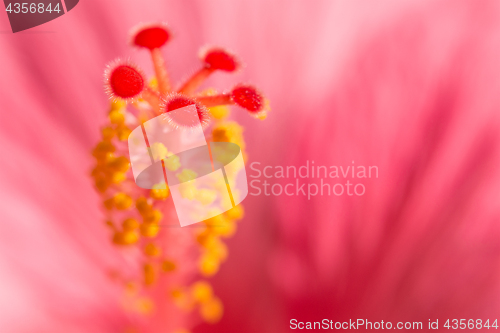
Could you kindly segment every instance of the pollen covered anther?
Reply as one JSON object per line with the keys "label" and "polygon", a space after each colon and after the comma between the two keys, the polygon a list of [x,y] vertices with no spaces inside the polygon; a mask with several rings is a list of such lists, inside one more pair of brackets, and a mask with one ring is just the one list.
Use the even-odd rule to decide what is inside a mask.
{"label": "pollen covered anther", "polygon": [[190,128],[196,126],[197,122],[181,116],[178,117],[173,114],[168,115],[168,113],[177,109],[191,105],[195,105],[199,120],[202,126],[202,127],[206,127],[210,120],[209,114],[207,109],[203,105],[199,103],[194,99],[178,93],[173,93],[166,98],[163,102],[161,107],[161,111],[169,116],[169,119],[172,125],[177,126]]}
{"label": "pollen covered anther", "polygon": [[142,93],[145,87],[145,80],[142,71],[137,67],[128,61],[122,61],[118,60],[108,65],[105,74],[106,92],[113,98],[117,98],[127,100],[135,98]]}
{"label": "pollen covered anther", "polygon": [[147,48],[151,54],[160,93],[165,94],[169,93],[171,89],[170,81],[166,67],[165,61],[161,52],[160,48],[166,44],[171,38],[171,33],[167,25],[163,23],[154,23],[150,24],[146,24],[140,25],[131,30],[131,41],[133,45],[143,48]]}
{"label": "pollen covered anther", "polygon": [[233,72],[239,69],[241,66],[240,62],[235,55],[221,48],[214,47],[216,48],[209,48],[202,51],[200,57],[204,64],[204,66],[193,75],[178,91],[181,93],[190,95],[205,81],[207,77],[211,75],[214,71],[219,70],[229,72]]}

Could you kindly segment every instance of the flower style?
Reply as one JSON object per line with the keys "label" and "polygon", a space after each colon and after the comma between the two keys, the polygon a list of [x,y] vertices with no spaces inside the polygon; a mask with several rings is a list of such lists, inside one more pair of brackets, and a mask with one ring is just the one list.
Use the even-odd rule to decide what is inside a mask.
{"label": "flower style", "polygon": [[[229,113],[228,105],[238,105],[256,118],[264,119],[269,109],[269,104],[260,92],[251,85],[238,84],[229,93],[219,93],[212,88],[198,94],[197,90],[206,78],[216,71],[233,72],[241,68],[241,62],[232,53],[217,47],[205,49],[201,52],[202,67],[175,92],[172,87],[160,48],[170,41],[172,35],[166,24],[149,24],[136,27],[131,34],[131,45],[150,51],[156,76],[148,83],[142,70],[130,61],[116,60],[109,65],[105,72],[105,89],[112,100],[109,115],[109,124],[102,128],[102,140],[98,142],[92,153],[96,161],[92,174],[96,189],[101,195],[106,217],[105,224],[110,230],[111,240],[130,262],[130,267],[121,267],[112,271],[110,277],[123,286],[124,292],[123,306],[131,312],[140,316],[137,326],[130,329],[140,330],[145,326],[144,322],[150,320],[154,321],[168,318],[168,322],[163,326],[171,331],[184,332],[195,324],[191,312],[196,310],[204,321],[211,323],[219,321],[223,313],[222,301],[214,295],[211,285],[206,280],[197,280],[198,276],[209,277],[217,273],[221,263],[228,257],[228,250],[222,239],[232,236],[236,230],[236,222],[244,216],[243,206],[239,205],[224,213],[204,221],[200,228],[171,228],[167,221],[175,219],[172,205],[168,203],[169,193],[168,185],[159,186],[149,190],[141,189],[134,183],[126,143],[131,130],[154,117],[188,105],[195,105],[202,128],[212,131],[208,141],[223,141],[237,143],[244,152],[243,128],[236,122],[227,120]],[[158,157],[170,157],[164,161],[168,170],[179,171],[178,178],[193,177],[190,170],[181,168],[178,160],[161,144],[154,143],[150,150]],[[184,194],[191,199],[210,203],[210,193],[187,186]],[[194,124],[175,124],[186,129]]]}

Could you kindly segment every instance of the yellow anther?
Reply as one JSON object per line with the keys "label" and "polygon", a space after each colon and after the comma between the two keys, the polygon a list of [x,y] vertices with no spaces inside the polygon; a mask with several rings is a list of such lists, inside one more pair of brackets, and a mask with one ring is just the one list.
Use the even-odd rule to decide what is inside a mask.
{"label": "yellow anther", "polygon": [[201,304],[200,309],[200,314],[201,316],[206,322],[211,323],[215,323],[219,321],[222,317],[223,313],[223,304],[218,298],[214,297],[208,301],[204,303]]}
{"label": "yellow anther", "polygon": [[155,257],[159,256],[161,254],[161,250],[159,247],[152,243],[148,243],[145,247],[144,249],[144,253],[148,256]]}
{"label": "yellow anther", "polygon": [[139,226],[139,222],[135,219],[131,218],[128,218],[124,220],[122,224],[122,227],[124,231],[132,231],[138,229],[140,225]]}
{"label": "yellow anther", "polygon": [[110,142],[106,141],[102,141],[97,144],[92,153],[92,154],[96,159],[101,160],[105,160],[109,157],[109,153],[113,153],[116,149],[114,145]]}
{"label": "yellow anther", "polygon": [[236,220],[242,219],[244,216],[244,209],[242,205],[241,204],[232,208],[225,213],[225,214],[229,219]]}
{"label": "yellow anther", "polygon": [[153,210],[143,215],[143,219],[145,223],[149,223],[156,224],[160,222],[163,216],[163,214],[158,210]]}
{"label": "yellow anther", "polygon": [[216,258],[220,261],[224,261],[227,257],[228,256],[228,252],[227,245],[223,242],[217,237],[213,236],[207,238],[204,244],[201,244],[209,251],[207,252],[211,257]]}
{"label": "yellow anther", "polygon": [[168,197],[169,193],[169,191],[168,187],[164,184],[157,184],[159,185],[154,185],[152,190],[150,191],[150,195],[153,199],[158,200],[164,200]]}
{"label": "yellow anther", "polygon": [[214,202],[217,197],[217,192],[213,190],[203,189],[201,189],[195,192],[195,199],[197,200],[204,205],[208,205]]}
{"label": "yellow anther", "polygon": [[128,195],[122,192],[118,193],[113,197],[114,204],[117,209],[122,210],[128,209],[132,204],[133,203],[133,199]]}
{"label": "yellow anther", "polygon": [[171,295],[175,304],[181,309],[188,311],[192,310],[194,306],[194,301],[186,292],[179,288],[175,288],[177,289],[172,290]]}
{"label": "yellow anther", "polygon": [[151,238],[155,237],[158,233],[160,228],[159,228],[158,224],[154,223],[143,223],[140,228],[141,234],[145,237]]}
{"label": "yellow anther", "polygon": [[213,254],[209,253],[206,253],[201,256],[199,263],[199,268],[202,275],[207,276],[211,276],[215,274],[216,274],[219,269],[220,263],[219,259]]}
{"label": "yellow anther", "polygon": [[195,198],[197,190],[195,186],[194,181],[190,181],[188,182],[180,183],[178,189],[180,193],[182,198],[190,200],[192,200]]}
{"label": "yellow anther", "polygon": [[222,223],[218,225],[213,227],[213,229],[215,232],[223,237],[227,238],[233,236],[236,231],[236,223],[233,221],[226,219],[224,219]]}
{"label": "yellow anther", "polygon": [[159,142],[154,142],[151,146],[151,153],[152,155],[154,160],[156,161],[167,158],[169,155],[168,149],[167,149],[163,143]]}
{"label": "yellow anther", "polygon": [[131,131],[128,127],[123,125],[119,125],[116,130],[117,136],[120,141],[127,141]]}
{"label": "yellow anther", "polygon": [[102,176],[99,176],[95,177],[95,185],[99,192],[103,193],[106,191],[110,184],[109,180],[104,176],[100,175]]}
{"label": "yellow anther", "polygon": [[197,173],[192,170],[188,169],[183,169],[181,172],[176,174],[176,176],[179,180],[181,182],[187,182],[196,179],[197,175]]}
{"label": "yellow anther", "polygon": [[123,232],[116,232],[113,238],[113,242],[118,245],[129,245],[137,243],[139,239],[139,235],[134,231],[127,231]]}
{"label": "yellow anther", "polygon": [[110,127],[104,127],[101,131],[103,140],[109,141],[110,140],[114,137],[115,133],[115,131]]}
{"label": "yellow anther", "polygon": [[117,157],[112,159],[107,163],[108,167],[114,171],[125,173],[129,170],[130,164],[129,159],[124,156],[119,156]]}
{"label": "yellow anther", "polygon": [[139,211],[141,215],[144,215],[150,212],[152,208],[150,204],[148,204],[147,200],[145,197],[141,197],[136,200],[136,207],[138,211]]}
{"label": "yellow anther", "polygon": [[209,301],[212,298],[213,292],[211,285],[208,282],[204,281],[198,281],[191,286],[191,292],[193,297],[196,301],[201,303]]}
{"label": "yellow anther", "polygon": [[171,171],[176,171],[181,167],[180,160],[179,156],[175,155],[172,155],[164,159],[164,163],[166,168]]}
{"label": "yellow anther", "polygon": [[124,123],[125,119],[124,113],[122,111],[118,110],[112,110],[109,114],[109,118],[111,123],[114,124],[119,125]]}
{"label": "yellow anther", "polygon": [[144,267],[144,283],[147,285],[152,285],[156,280],[156,273],[154,267],[150,264],[145,264]]}
{"label": "yellow anther", "polygon": [[111,102],[111,110],[120,110],[125,108],[127,103],[121,100],[115,100]]}
{"label": "yellow anther", "polygon": [[175,270],[176,268],[176,264],[173,262],[169,260],[164,260],[162,263],[162,270],[165,272],[171,272]]}
{"label": "yellow anther", "polygon": [[216,125],[212,132],[212,140],[216,142],[231,142],[235,143],[239,145],[241,149],[245,149],[245,144],[242,133],[244,128],[237,123],[232,121],[227,121],[229,122],[224,122]]}
{"label": "yellow anther", "polygon": [[212,117],[218,120],[220,120],[224,119],[228,117],[230,113],[230,109],[226,106],[216,106],[214,107],[210,107],[209,110]]}
{"label": "yellow anther", "polygon": [[126,180],[126,176],[125,173],[120,172],[116,172],[112,174],[111,179],[112,183],[117,184],[118,184]]}

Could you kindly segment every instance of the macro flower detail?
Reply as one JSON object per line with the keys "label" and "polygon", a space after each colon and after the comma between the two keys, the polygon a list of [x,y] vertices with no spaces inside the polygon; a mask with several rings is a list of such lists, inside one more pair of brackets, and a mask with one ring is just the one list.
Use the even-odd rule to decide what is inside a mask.
{"label": "macro flower detail", "polygon": [[[141,69],[130,61],[116,60],[109,64],[105,72],[105,90],[112,100],[107,123],[101,130],[102,139],[91,152],[95,160],[95,165],[91,173],[96,189],[100,193],[105,214],[105,226],[109,229],[111,242],[121,251],[128,264],[110,268],[110,275],[123,289],[123,307],[138,318],[127,328],[134,332],[148,331],[149,322],[162,322],[162,330],[166,332],[186,332],[202,321],[214,323],[220,320],[223,314],[223,303],[215,294],[209,282],[204,279],[214,275],[228,256],[228,248],[222,239],[230,237],[236,232],[237,222],[245,215],[241,203],[222,214],[213,211],[214,216],[193,228],[176,228],[175,214],[168,185],[159,184],[145,190],[135,184],[127,148],[127,141],[132,130],[143,125],[147,121],[164,113],[168,117],[170,112],[189,105],[195,105],[198,117],[209,142],[232,142],[240,147],[244,156],[245,145],[242,126],[232,120],[228,120],[230,113],[228,106],[235,105],[247,110],[250,115],[263,120],[269,110],[269,103],[254,86],[239,84],[227,93],[219,93],[214,89],[197,92],[198,88],[208,76],[217,71],[234,72],[242,67],[235,55],[221,48],[206,49],[201,53],[202,67],[174,92],[160,48],[170,42],[172,34],[165,24],[149,24],[136,27],[131,34],[131,45],[150,51],[156,76],[148,81]],[[169,151],[168,146],[155,142],[147,145],[153,159],[161,159],[163,167],[175,173],[180,181],[185,181],[181,189],[183,197],[207,205],[214,201],[214,194],[207,190],[199,189],[194,185],[195,172],[183,167],[178,157]],[[186,131],[196,124],[184,123],[172,117],[168,124]],[[233,171],[228,173],[229,183],[234,175]],[[216,184],[225,188],[226,184]]]}

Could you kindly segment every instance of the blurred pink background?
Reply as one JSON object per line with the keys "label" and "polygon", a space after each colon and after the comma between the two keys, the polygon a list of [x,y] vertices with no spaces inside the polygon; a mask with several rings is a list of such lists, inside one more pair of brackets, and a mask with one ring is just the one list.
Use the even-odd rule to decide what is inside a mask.
{"label": "blurred pink background", "polygon": [[257,161],[263,165],[303,165],[308,160],[320,165],[377,165],[380,178],[367,181],[365,196],[318,196],[309,200],[302,196],[249,196],[244,203],[247,214],[235,237],[229,240],[230,257],[213,280],[215,290],[224,302],[225,316],[219,324],[198,326],[193,332],[288,332],[290,318],[305,321],[367,319],[374,321],[423,321],[453,318],[493,320],[500,316],[500,207],[499,203],[500,163],[500,4],[496,1],[234,1],[212,0],[186,1],[109,1],[83,0],[71,12],[47,24],[12,35],[5,13],[0,21],[0,115],[1,186],[0,259],[0,323],[3,332],[117,332],[124,315],[116,303],[116,295],[102,271],[120,259],[102,225],[98,199],[88,175],[92,163],[90,152],[98,137],[108,104],[102,85],[103,68],[111,59],[130,56],[152,75],[148,54],[127,46],[128,30],[139,22],[168,21],[176,36],[165,52],[172,76],[176,82],[198,67],[197,52],[205,43],[227,47],[243,58],[247,68],[238,75],[215,75],[205,85],[226,88],[239,81],[255,83],[271,101],[272,111],[265,121],[254,120],[241,110],[233,109],[233,114],[244,124],[250,162]]}

